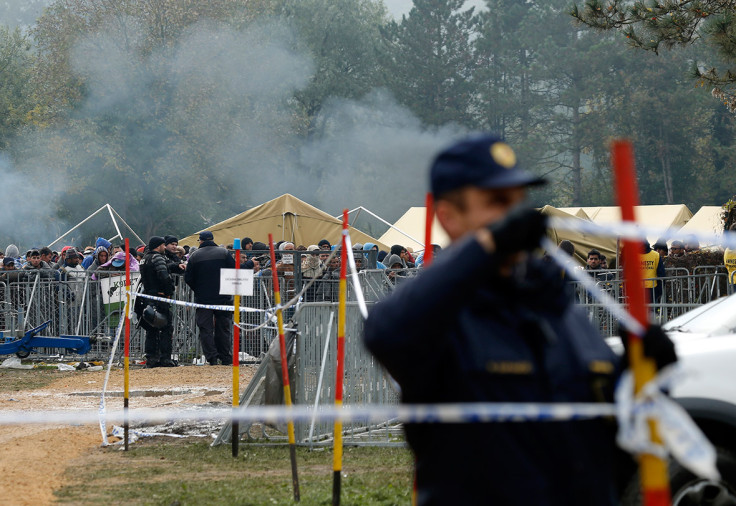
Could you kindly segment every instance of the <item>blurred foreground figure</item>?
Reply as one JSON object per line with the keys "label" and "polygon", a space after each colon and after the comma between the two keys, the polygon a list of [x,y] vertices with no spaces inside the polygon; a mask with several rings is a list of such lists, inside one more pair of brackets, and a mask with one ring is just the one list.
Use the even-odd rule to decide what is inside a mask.
{"label": "blurred foreground figure", "polygon": [[[517,167],[514,151],[499,138],[483,135],[465,139],[439,154],[432,165],[430,177],[438,219],[453,243],[423,274],[397,288],[393,295],[376,305],[365,324],[365,343],[400,385],[404,403],[511,402],[552,403],[611,401],[620,361],[576,306],[558,267],[533,255],[546,231],[545,217],[531,208],[522,207],[528,187],[544,181]],[[415,456],[419,504],[570,505],[616,505],[615,468],[617,457],[614,424],[603,420],[559,422],[523,422],[452,424],[406,424],[406,436]]]}

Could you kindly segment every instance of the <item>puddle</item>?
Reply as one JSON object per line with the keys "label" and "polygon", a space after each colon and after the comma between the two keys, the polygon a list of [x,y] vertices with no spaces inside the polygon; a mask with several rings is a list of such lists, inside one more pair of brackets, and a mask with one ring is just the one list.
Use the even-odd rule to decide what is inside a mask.
{"label": "puddle", "polygon": [[[135,390],[129,391],[129,397],[154,397],[175,396],[197,394],[195,395],[212,396],[221,395],[225,391],[217,390],[184,390],[178,389],[176,390]],[[100,391],[96,391],[92,392],[74,392],[67,394],[74,396],[87,396],[96,397],[100,395]],[[106,397],[123,397],[124,393],[123,391],[106,391]]]}

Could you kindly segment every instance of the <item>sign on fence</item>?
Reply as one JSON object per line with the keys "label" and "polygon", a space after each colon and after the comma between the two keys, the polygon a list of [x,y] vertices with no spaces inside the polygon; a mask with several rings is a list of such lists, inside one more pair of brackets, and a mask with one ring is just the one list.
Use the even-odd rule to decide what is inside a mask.
{"label": "sign on fence", "polygon": [[[112,329],[116,328],[120,319],[126,301],[125,286],[125,272],[118,275],[105,276],[100,278],[100,287],[105,316],[109,318],[109,324]],[[131,291],[136,293],[140,280],[140,272],[131,272]]]}
{"label": "sign on fence", "polygon": [[253,286],[254,282],[253,269],[220,269],[220,294],[229,295],[252,296],[254,292]]}

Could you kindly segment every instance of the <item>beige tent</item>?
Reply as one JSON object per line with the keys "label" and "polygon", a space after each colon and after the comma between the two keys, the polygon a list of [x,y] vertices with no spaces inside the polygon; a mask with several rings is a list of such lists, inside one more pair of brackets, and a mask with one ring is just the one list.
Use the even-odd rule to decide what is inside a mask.
{"label": "beige tent", "polygon": [[[607,257],[609,266],[613,266],[615,261],[616,256],[617,240],[612,237],[593,235],[586,233],[563,230],[559,230],[550,228],[548,231],[548,236],[556,245],[565,240],[569,240],[575,246],[575,259],[585,265],[588,251],[594,248],[598,250]],[[577,215],[578,211],[574,211],[574,215],[548,205],[540,209],[543,214],[557,218],[576,220],[584,219]],[[584,221],[590,221],[588,218]]]}
{"label": "beige tent", "polygon": [[[635,217],[637,222],[645,226],[666,228],[676,230],[686,224],[693,216],[692,212],[683,204],[677,205],[658,205],[636,206],[635,211]],[[587,207],[557,208],[567,213],[576,215],[581,209],[595,224],[617,223],[621,221],[621,214],[619,206],[604,206],[600,207]],[[649,242],[652,244],[659,238],[657,237],[648,237]]]}
{"label": "beige tent", "polygon": [[[691,218],[676,234],[678,239],[682,240],[687,235],[693,233],[715,234],[719,238],[723,232],[723,219],[722,221],[723,208],[719,206],[702,206]],[[719,244],[718,238],[715,238],[710,244],[701,243],[701,247],[710,246]]]}
{"label": "beige tent", "polygon": [[[401,218],[394,223],[393,228],[391,228],[379,238],[379,241],[390,246],[397,244],[407,247],[411,247],[415,251],[424,250],[424,246],[426,222],[426,207],[410,207]],[[432,243],[437,244],[444,248],[450,243],[449,238],[435,217],[433,222],[431,234],[432,239]]]}
{"label": "beige tent", "polygon": [[[298,246],[316,244],[325,237],[332,244],[339,243],[341,239],[342,221],[289,194],[285,194],[281,196],[205,229],[212,232],[216,243],[221,244],[232,244],[234,238],[250,237],[255,241],[267,242],[269,233],[273,234],[274,241],[287,240]],[[364,233],[350,227],[349,232],[353,244],[370,242],[379,244],[379,248],[386,249],[386,245]],[[183,239],[178,243],[182,245],[196,246],[198,237],[198,232]]]}

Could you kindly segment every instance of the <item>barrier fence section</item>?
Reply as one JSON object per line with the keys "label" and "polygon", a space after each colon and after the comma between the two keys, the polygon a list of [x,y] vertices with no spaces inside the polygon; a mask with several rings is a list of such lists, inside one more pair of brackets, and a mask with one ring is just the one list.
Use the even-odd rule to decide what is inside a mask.
{"label": "barrier fence section", "polygon": [[[338,303],[307,303],[300,306],[295,316],[299,333],[296,343],[296,364],[294,387],[295,404],[312,406],[333,408],[336,371],[336,343]],[[363,319],[356,303],[352,302],[346,306],[345,355],[345,372],[343,398],[345,405],[394,405],[399,403],[399,395],[391,379],[362,344]],[[383,423],[375,424],[344,422],[344,444],[403,445],[402,432],[395,421],[387,420]],[[331,444],[333,426],[331,422],[323,422],[314,424],[299,422],[294,425],[297,441],[312,444]],[[328,329],[331,321],[332,329]]]}
{"label": "barrier fence section", "polygon": [[[22,336],[25,331],[50,320],[49,326],[38,335],[46,336],[81,335],[93,338],[92,349],[82,360],[106,359],[110,354],[111,346],[122,311],[124,293],[122,276],[117,273],[83,273],[75,277],[62,275],[57,281],[52,271],[15,271],[14,277],[0,282],[0,340],[7,341]],[[694,268],[692,274],[682,268],[666,268],[667,276],[656,280],[661,289],[661,295],[649,305],[652,321],[664,323],[694,308],[728,294],[732,289],[724,266],[702,266]],[[283,272],[280,281],[284,285],[285,301],[291,298],[308,283],[314,281],[300,298],[300,302],[337,302],[339,279],[330,270],[316,280],[302,275],[301,262],[297,257],[292,271]],[[172,311],[174,358],[183,363],[190,363],[202,355],[194,307],[175,305]],[[388,295],[400,285],[418,274],[418,269],[391,270],[387,269],[366,269],[359,272],[359,282],[366,302],[377,301]],[[272,324],[255,331],[246,331],[264,323],[266,316],[264,312],[242,311],[241,320],[244,329],[240,351],[258,360],[266,351],[277,332]],[[616,335],[617,321],[599,302],[576,283],[572,283],[575,301],[587,311],[590,321],[596,325],[604,336]],[[270,276],[256,276],[253,296],[242,296],[242,307],[265,310],[273,306]],[[599,287],[621,303],[627,302],[622,286],[620,270],[598,270],[590,273],[596,280]],[[143,360],[145,332],[136,325],[132,326],[130,357],[135,360]],[[176,275],[175,301],[194,302],[194,294],[184,282],[182,276]],[[357,301],[354,284],[348,280],[348,301]],[[36,349],[40,355],[54,355],[66,352],[53,349]],[[287,320],[293,317],[295,308],[291,308],[284,313]],[[307,256],[296,251],[294,257]]]}
{"label": "barrier fence section", "polygon": [[[90,336],[93,342],[90,352],[83,357],[72,355],[86,361],[108,358],[124,306],[124,275],[120,273],[84,272],[73,277],[64,275],[55,280],[53,271],[18,271],[11,282],[0,282],[0,330],[3,342],[23,336],[23,332],[49,321],[49,326],[37,335],[42,336]],[[258,312],[244,310],[241,314],[242,334],[240,351],[258,360],[267,350],[272,340],[278,336],[275,326],[269,325],[254,331],[247,330],[265,323],[267,316],[263,311],[273,307],[272,282],[270,276],[255,277],[253,296],[241,296],[241,307],[262,310]],[[172,306],[173,346],[174,358],[181,363],[191,363],[202,355],[195,308],[177,304]],[[397,286],[416,273],[416,269],[395,272],[375,269],[360,272],[360,283],[366,300],[375,301],[385,297]],[[328,272],[324,277],[316,280],[300,299],[305,302],[337,302],[339,280]],[[294,272],[285,272],[280,280],[288,298],[293,297],[312,278],[300,277],[299,261]],[[141,361],[144,357],[145,331],[137,325],[135,315],[131,331],[130,358]],[[176,282],[173,300],[194,303],[194,294],[180,275],[175,275]],[[37,348],[36,355],[47,356],[66,354],[66,350]],[[348,301],[357,300],[353,283],[348,282]],[[295,307],[284,312],[286,320],[294,316]],[[133,291],[137,290],[137,273],[134,273]],[[123,346],[121,341],[115,353],[121,355]]]}
{"label": "barrier fence section", "polygon": [[[727,272],[724,266],[703,266],[694,268],[692,275],[685,268],[666,268],[666,277],[649,279],[644,281],[656,282],[658,289],[647,290],[650,296],[649,313],[652,321],[662,324],[694,308],[729,294],[730,289],[727,280]],[[587,312],[589,319],[606,338],[618,334],[618,323],[610,312],[578,283],[572,282],[573,290],[576,303],[582,306]],[[599,270],[588,272],[596,281],[597,286],[621,304],[627,304],[627,298],[623,288],[621,270]]]}

